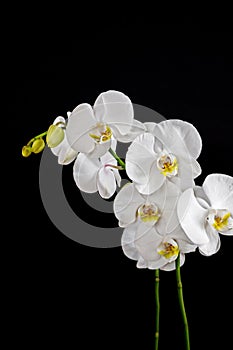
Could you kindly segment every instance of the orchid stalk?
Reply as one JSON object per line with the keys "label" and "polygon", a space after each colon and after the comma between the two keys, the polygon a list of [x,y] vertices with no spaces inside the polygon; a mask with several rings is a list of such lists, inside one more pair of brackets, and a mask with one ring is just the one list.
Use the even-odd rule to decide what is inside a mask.
{"label": "orchid stalk", "polygon": [[114,152],[112,148],[111,149],[110,147],[109,152],[118,162],[123,169],[122,170],[126,169],[125,168],[125,164],[119,156]]}
{"label": "orchid stalk", "polygon": [[47,135],[47,131],[46,131],[44,132],[43,132],[40,134],[32,138],[27,144],[27,145],[31,145],[34,141],[43,137]]}
{"label": "orchid stalk", "polygon": [[180,265],[180,254],[179,254],[176,260],[176,277],[177,281],[178,297],[180,308],[184,326],[185,338],[186,350],[190,350],[190,346],[189,331],[188,322],[186,313],[185,308],[183,294],[183,290],[181,278]]}
{"label": "orchid stalk", "polygon": [[155,272],[155,297],[156,315],[155,332],[155,350],[158,350],[159,338],[159,330],[160,312],[160,308],[159,291],[159,284],[160,280],[159,275],[159,269],[156,269]]}

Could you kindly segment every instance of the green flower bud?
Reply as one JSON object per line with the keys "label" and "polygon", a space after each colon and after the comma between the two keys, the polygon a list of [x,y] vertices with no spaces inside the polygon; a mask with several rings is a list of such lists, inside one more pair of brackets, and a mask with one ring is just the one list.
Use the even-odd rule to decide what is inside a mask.
{"label": "green flower bud", "polygon": [[31,147],[29,146],[24,146],[22,149],[22,155],[23,157],[27,157],[31,154],[32,150],[31,152]]}
{"label": "green flower bud", "polygon": [[41,138],[37,139],[33,142],[31,149],[32,152],[37,154],[38,153],[39,153],[44,149],[45,145],[45,143],[43,139]]}
{"label": "green flower bud", "polygon": [[64,130],[60,127],[56,125],[51,125],[48,130],[46,138],[46,141],[48,145],[48,147],[53,148],[57,146],[63,141],[64,137]]}

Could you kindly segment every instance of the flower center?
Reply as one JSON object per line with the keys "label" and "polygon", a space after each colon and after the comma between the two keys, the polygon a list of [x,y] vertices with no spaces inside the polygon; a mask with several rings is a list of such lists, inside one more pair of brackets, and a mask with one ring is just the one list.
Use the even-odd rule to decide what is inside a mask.
{"label": "flower center", "polygon": [[168,240],[161,243],[157,249],[157,253],[162,256],[169,260],[169,262],[174,261],[177,257],[179,253],[179,248],[177,242],[172,239],[168,239]]}
{"label": "flower center", "polygon": [[218,232],[223,233],[233,229],[233,219],[231,215],[231,213],[226,210],[210,210],[209,214],[207,218],[208,223],[218,231]]}
{"label": "flower center", "polygon": [[158,168],[164,176],[169,177],[176,176],[178,172],[178,165],[177,160],[174,155],[170,154],[164,154],[160,156],[157,161],[157,166]]}
{"label": "flower center", "polygon": [[161,215],[160,215],[158,207],[154,204],[153,203],[151,204],[143,204],[143,205],[139,207],[138,211],[138,215],[141,220],[141,221],[145,222],[149,222],[156,223],[159,219]]}
{"label": "flower center", "polygon": [[110,140],[112,136],[112,132],[110,127],[109,126],[102,123],[98,123],[94,129],[92,134],[91,132],[89,135],[89,136],[94,139],[96,143],[103,143]]}

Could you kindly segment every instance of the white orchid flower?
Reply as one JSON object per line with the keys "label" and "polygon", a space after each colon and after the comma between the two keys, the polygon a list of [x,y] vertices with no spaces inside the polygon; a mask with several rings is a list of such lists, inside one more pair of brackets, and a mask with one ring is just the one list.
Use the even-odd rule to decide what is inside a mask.
{"label": "white orchid flower", "polygon": [[[109,153],[107,153],[98,159],[94,158],[91,158],[87,155],[79,153],[73,167],[73,173],[74,179],[78,188],[83,191],[87,193],[94,193],[98,191],[101,197],[107,199],[111,197],[115,193],[117,184],[120,188],[121,178],[118,169],[117,162],[115,158]],[[116,140],[112,139],[112,147],[114,151],[116,148]]]}
{"label": "white orchid flower", "polygon": [[[199,245],[199,251],[204,255],[209,256],[215,254],[220,248],[220,234],[228,236],[233,235],[233,178],[223,174],[210,174],[204,181],[202,188],[189,189],[184,192],[179,199],[177,210],[179,219],[182,227],[191,241]],[[201,243],[205,237],[206,243]]]}
{"label": "white orchid flower", "polygon": [[145,194],[150,194],[156,191],[163,185],[165,181],[174,181],[175,178],[179,178],[181,189],[184,190],[195,185],[193,181],[202,171],[196,160],[201,152],[202,144],[200,136],[194,126],[189,123],[178,120],[167,120],[157,124],[153,123],[144,123],[148,132],[137,137],[130,146],[126,155],[126,171],[130,179],[134,181],[136,186],[140,193]]}
{"label": "white orchid flower", "polygon": [[[95,103],[93,108],[87,103],[80,104],[73,110],[69,118],[66,131],[67,138],[70,145],[75,151],[83,153],[93,158],[98,158],[104,155],[108,151],[111,146],[112,137],[122,142],[130,142],[131,140],[130,134],[133,132],[134,116],[133,106],[129,98],[121,92],[110,90],[99,95]],[[136,124],[134,128],[139,128]]]}
{"label": "white orchid flower", "polygon": [[[60,135],[56,136],[60,139],[54,139],[54,137],[52,137],[52,141],[56,144],[57,143],[59,144],[55,147],[51,148],[52,153],[58,157],[58,163],[62,165],[67,165],[71,163],[77,156],[78,152],[72,149],[70,145],[67,140],[66,133],[66,121],[64,117],[59,116],[54,120],[53,125],[56,125],[63,130],[63,137]],[[67,111],[68,120],[71,113]]]}
{"label": "white orchid flower", "polygon": [[133,183],[124,186],[117,195],[114,201],[114,212],[119,221],[119,226],[125,227],[122,238],[122,247],[126,256],[134,260],[138,260],[137,267],[142,268],[171,270],[175,269],[175,261],[180,252],[181,264],[183,264],[185,259],[184,253],[195,251],[196,247],[187,237],[181,227],[180,227],[176,211],[176,205],[180,190],[174,183],[164,183],[162,187],[155,193],[146,196],[140,194]]}

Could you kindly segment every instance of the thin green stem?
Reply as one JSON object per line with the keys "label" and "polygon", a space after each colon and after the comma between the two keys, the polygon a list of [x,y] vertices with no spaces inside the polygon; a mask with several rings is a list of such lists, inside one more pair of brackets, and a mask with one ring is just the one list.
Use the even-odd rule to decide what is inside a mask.
{"label": "thin green stem", "polygon": [[123,160],[112,150],[112,147],[111,149],[110,147],[109,152],[118,162],[122,167],[124,171],[125,168],[125,164]]}
{"label": "thin green stem", "polygon": [[155,350],[158,350],[159,338],[159,327],[160,309],[159,291],[159,280],[160,282],[159,273],[159,269],[156,269],[155,272],[155,297],[156,315],[155,333]]}
{"label": "thin green stem", "polygon": [[32,143],[37,139],[41,138],[46,135],[47,135],[47,131],[44,132],[34,137],[29,141],[27,145],[30,146],[31,144]]}
{"label": "thin green stem", "polygon": [[181,278],[180,265],[180,254],[179,254],[176,260],[176,277],[177,281],[178,295],[179,303],[183,321],[184,326],[185,338],[186,350],[190,350],[190,349],[189,330],[187,317],[185,309],[184,301],[183,296],[183,290]]}

